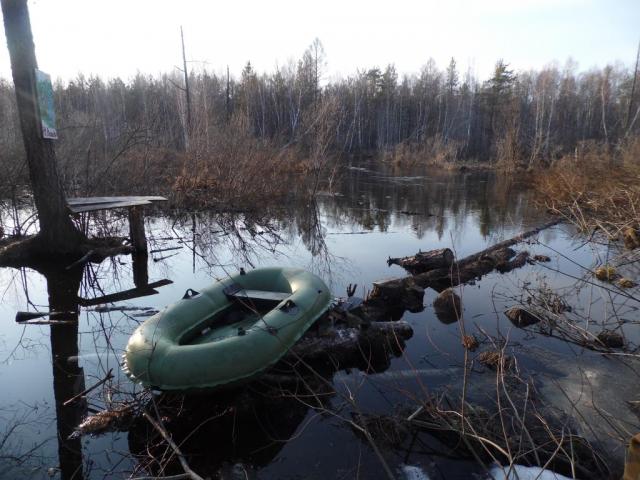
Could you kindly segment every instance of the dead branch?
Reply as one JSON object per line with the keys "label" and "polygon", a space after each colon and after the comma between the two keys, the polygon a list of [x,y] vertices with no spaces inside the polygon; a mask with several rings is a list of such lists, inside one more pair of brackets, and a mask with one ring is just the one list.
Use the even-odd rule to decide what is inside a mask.
{"label": "dead branch", "polygon": [[144,418],[148,420],[151,425],[158,431],[163,438],[169,445],[177,456],[180,463],[186,474],[193,480],[205,480],[201,477],[190,468],[184,456],[178,447],[164,428],[152,417],[147,412],[143,412]]}
{"label": "dead branch", "polygon": [[109,369],[107,375],[101,380],[96,383],[92,386],[88,388],[67,400],[63,404],[63,406],[67,406],[71,404],[77,400],[81,398],[114,377],[112,373],[113,369]]}

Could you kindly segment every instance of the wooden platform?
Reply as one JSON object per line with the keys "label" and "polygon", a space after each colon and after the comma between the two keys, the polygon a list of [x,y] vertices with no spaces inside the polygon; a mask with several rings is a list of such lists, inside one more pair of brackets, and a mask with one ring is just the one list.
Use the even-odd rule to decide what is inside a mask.
{"label": "wooden platform", "polygon": [[168,200],[161,196],[113,196],[109,197],[84,197],[68,198],[67,203],[69,210],[75,214],[103,210],[107,210],[119,208],[127,208],[129,215],[130,239],[132,244],[136,251],[143,253],[147,253],[147,245],[144,224],[143,206],[148,205],[154,202],[164,201]]}
{"label": "wooden platform", "polygon": [[125,208],[144,205],[148,205],[155,202],[168,200],[164,197],[158,196],[115,196],[113,197],[82,197],[68,198],[67,203],[70,210],[74,213],[78,213],[119,208]]}

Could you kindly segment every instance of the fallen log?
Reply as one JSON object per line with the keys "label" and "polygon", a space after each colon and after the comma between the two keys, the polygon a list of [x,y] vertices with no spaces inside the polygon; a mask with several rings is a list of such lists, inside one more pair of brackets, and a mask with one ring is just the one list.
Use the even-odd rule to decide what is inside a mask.
{"label": "fallen log", "polygon": [[399,354],[404,347],[404,342],[413,336],[413,330],[409,323],[403,321],[391,322],[379,322],[373,321],[356,326],[341,325],[328,328],[310,331],[292,347],[290,351],[283,358],[283,363],[295,363],[301,360],[308,362],[314,362],[326,360],[330,360],[332,364],[339,365],[347,363],[352,364],[355,357],[362,357],[362,351],[384,349],[388,347]]}
{"label": "fallen log", "polygon": [[516,254],[511,248],[504,248],[498,251],[494,251],[482,256],[473,255],[453,264],[450,268],[444,268],[433,270],[413,276],[383,281],[374,283],[372,291],[367,301],[367,306],[378,306],[383,305],[390,309],[392,305],[403,305],[411,311],[416,311],[417,304],[421,306],[425,288],[432,288],[439,292],[480,277],[492,271],[499,265],[504,265]]}
{"label": "fallen log", "polygon": [[487,249],[485,254],[474,254],[459,261],[453,264],[451,268],[434,270],[414,276],[415,283],[423,288],[432,288],[439,291],[462,284],[481,277],[489,273],[495,269],[500,265],[505,266],[516,254],[511,248],[503,247],[500,249]]}
{"label": "fallen log", "polygon": [[481,257],[514,245],[540,232],[553,226],[557,225],[563,221],[563,219],[556,219],[531,230],[522,233],[512,238],[496,244],[486,249],[466,257],[460,262],[469,262],[477,259]]}
{"label": "fallen log", "polygon": [[[528,257],[528,253],[522,252],[518,257],[510,247],[544,230],[560,223],[562,219],[556,219],[540,226],[466,257],[454,263],[448,268],[439,268],[408,277],[381,281],[374,283],[372,291],[363,307],[365,312],[384,308],[388,310],[402,308],[415,312],[422,304],[422,297],[426,288],[432,288],[439,292],[451,287],[466,283],[474,279],[480,278],[500,266],[505,272],[524,265]],[[510,264],[510,260],[515,256],[517,257]]]}
{"label": "fallen log", "polygon": [[413,256],[400,258],[390,258],[386,261],[389,266],[394,265],[399,265],[412,274],[416,274],[439,268],[447,268],[451,266],[455,259],[453,252],[448,248],[444,248],[423,252],[419,252]]}

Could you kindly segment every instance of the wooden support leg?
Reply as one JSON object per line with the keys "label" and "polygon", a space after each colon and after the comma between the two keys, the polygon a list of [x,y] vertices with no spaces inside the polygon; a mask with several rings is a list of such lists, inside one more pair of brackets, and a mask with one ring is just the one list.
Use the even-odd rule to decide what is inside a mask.
{"label": "wooden support leg", "polygon": [[137,252],[142,253],[147,253],[147,244],[144,223],[144,219],[143,208],[140,206],[134,206],[129,208],[129,216],[130,238],[132,245]]}
{"label": "wooden support leg", "polygon": [[148,256],[146,252],[134,252],[132,255],[132,259],[133,279],[134,283],[137,288],[141,288],[147,286],[149,282],[148,279]]}

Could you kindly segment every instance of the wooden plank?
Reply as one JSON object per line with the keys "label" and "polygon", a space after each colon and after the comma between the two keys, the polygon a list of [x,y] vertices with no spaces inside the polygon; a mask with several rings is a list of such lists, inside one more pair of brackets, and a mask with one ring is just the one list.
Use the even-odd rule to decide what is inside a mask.
{"label": "wooden plank", "polygon": [[174,283],[170,280],[164,279],[149,284],[145,286],[128,290],[91,299],[79,298],[78,303],[79,305],[84,307],[93,306],[106,303],[110,303],[127,300],[157,294],[158,292],[153,289],[163,286]]}
{"label": "wooden plank", "polygon": [[167,201],[166,197],[158,196],[111,196],[107,197],[79,197],[67,198],[67,205],[90,205],[102,203],[108,203],[124,201],[146,201],[150,202],[159,201]]}
{"label": "wooden plank", "polygon": [[152,203],[149,201],[120,201],[116,202],[102,203],[95,204],[81,205],[69,205],[69,209],[74,213],[78,213],[102,210],[106,210],[118,208],[130,207],[144,205],[148,205]]}

